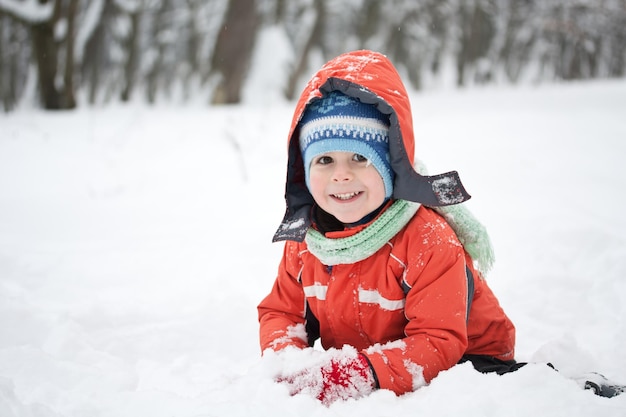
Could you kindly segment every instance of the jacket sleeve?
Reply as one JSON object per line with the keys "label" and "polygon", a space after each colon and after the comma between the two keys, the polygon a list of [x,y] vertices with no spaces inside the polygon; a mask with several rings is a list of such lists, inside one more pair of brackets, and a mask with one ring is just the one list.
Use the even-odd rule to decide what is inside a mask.
{"label": "jacket sleeve", "polygon": [[438,243],[428,248],[418,247],[409,248],[407,259],[406,272],[403,282],[406,291],[405,314],[408,321],[404,330],[405,338],[382,345],[375,345],[364,351],[376,374],[380,388],[392,390],[399,395],[412,391],[430,382],[439,372],[450,368],[460,360],[468,345],[467,334],[467,317],[468,291],[464,252],[463,248],[454,235],[448,236],[444,235],[436,238]]}
{"label": "jacket sleeve", "polygon": [[262,351],[268,349],[279,350],[289,346],[294,346],[300,348],[308,347],[308,341],[305,326],[305,297],[299,277],[302,266],[299,254],[299,244],[289,241],[285,245],[283,256],[279,265],[278,274],[271,291],[261,302],[257,307],[260,326],[260,342]]}

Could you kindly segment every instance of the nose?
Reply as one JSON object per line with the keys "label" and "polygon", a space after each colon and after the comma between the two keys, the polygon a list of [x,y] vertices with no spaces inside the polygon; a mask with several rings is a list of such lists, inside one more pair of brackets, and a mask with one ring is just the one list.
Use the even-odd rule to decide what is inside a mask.
{"label": "nose", "polygon": [[332,180],[335,182],[344,182],[349,181],[353,179],[353,172],[351,168],[350,164],[344,161],[336,161],[335,165],[335,169],[333,171]]}

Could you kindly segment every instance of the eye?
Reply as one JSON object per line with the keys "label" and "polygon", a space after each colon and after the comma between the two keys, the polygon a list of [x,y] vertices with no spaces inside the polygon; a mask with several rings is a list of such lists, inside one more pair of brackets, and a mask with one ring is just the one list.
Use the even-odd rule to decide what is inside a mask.
{"label": "eye", "polygon": [[361,163],[363,162],[367,162],[368,160],[366,157],[360,154],[354,154],[352,158],[353,160],[353,161]]}
{"label": "eye", "polygon": [[316,163],[322,165],[327,165],[332,163],[333,162],[333,158],[329,156],[325,155],[323,155],[318,158],[317,157]]}

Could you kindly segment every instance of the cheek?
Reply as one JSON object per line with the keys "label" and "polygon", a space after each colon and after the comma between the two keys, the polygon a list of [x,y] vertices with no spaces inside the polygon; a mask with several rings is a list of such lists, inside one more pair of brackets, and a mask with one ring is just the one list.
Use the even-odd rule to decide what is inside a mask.
{"label": "cheek", "polygon": [[384,200],[385,192],[384,182],[379,173],[374,169],[374,172],[369,172],[366,180],[369,189],[372,194],[378,195],[382,195]]}
{"label": "cheek", "polygon": [[311,194],[315,197],[324,191],[326,184],[326,180],[324,175],[323,175],[318,171],[311,170],[309,178],[309,186]]}

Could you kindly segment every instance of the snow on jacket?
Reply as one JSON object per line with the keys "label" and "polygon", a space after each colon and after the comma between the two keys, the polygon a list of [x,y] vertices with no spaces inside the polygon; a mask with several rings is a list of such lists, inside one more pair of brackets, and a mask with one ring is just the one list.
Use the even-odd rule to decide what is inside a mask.
{"label": "snow on jacket", "polygon": [[[464,354],[488,355],[503,360],[514,359],[515,330],[454,231],[443,217],[428,206],[439,206],[457,203],[469,198],[455,172],[432,177],[421,176],[413,170],[414,141],[409,100],[401,80],[391,63],[382,55],[368,51],[358,51],[340,56],[323,67],[310,81],[297,104],[289,137],[289,157],[286,190],[287,212],[274,240],[287,240],[272,292],[258,305],[261,349],[279,350],[287,346],[304,348],[312,345],[319,335],[323,348],[340,348],[347,343],[366,355],[378,380],[379,387],[403,394],[426,384],[440,372],[454,366]],[[354,263],[333,265],[325,265],[308,250],[304,237],[311,224],[310,214],[313,201],[305,185],[297,138],[298,123],[306,106],[323,92],[337,90],[378,106],[379,110],[391,116],[390,149],[393,170],[396,174],[393,198],[413,201],[423,204],[406,226],[370,257]],[[367,224],[326,234],[326,238],[339,238],[353,235],[371,224],[375,219]]]}

